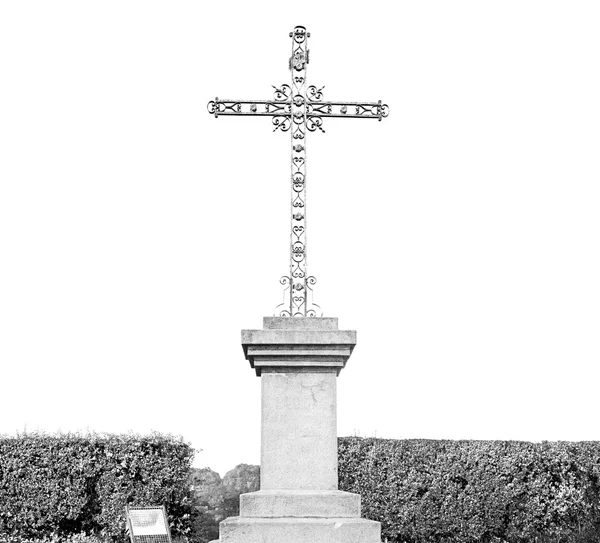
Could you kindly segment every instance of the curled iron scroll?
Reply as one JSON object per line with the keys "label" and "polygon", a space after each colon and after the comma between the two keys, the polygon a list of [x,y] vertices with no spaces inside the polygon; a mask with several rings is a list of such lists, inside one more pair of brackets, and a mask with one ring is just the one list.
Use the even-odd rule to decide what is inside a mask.
{"label": "curled iron scroll", "polygon": [[309,101],[311,101],[315,102],[321,101],[323,93],[324,86],[320,88],[318,88],[314,85],[310,85],[307,89],[307,97]]}
{"label": "curled iron scroll", "polygon": [[323,122],[321,117],[317,116],[308,116],[306,122],[306,127],[308,131],[313,132],[318,129],[322,131],[323,132],[325,132],[323,128],[322,129],[322,124]]}
{"label": "curled iron scroll", "polygon": [[284,84],[279,87],[272,86],[275,90],[274,95],[274,100],[277,102],[284,102],[289,100],[291,95],[291,88],[288,84]]}
{"label": "curled iron scroll", "polygon": [[289,130],[291,125],[290,118],[289,116],[280,115],[272,116],[272,123],[274,127],[274,131],[278,130],[278,129],[284,132]]}

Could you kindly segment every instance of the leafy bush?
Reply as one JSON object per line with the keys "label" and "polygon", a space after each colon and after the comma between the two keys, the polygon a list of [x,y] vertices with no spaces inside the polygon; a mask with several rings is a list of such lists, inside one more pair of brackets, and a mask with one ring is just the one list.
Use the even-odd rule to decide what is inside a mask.
{"label": "leafy bush", "polygon": [[193,495],[194,514],[192,521],[192,534],[194,543],[205,543],[219,538],[219,522],[225,518],[222,505],[223,503],[225,492],[220,475],[209,468],[201,468],[203,469],[192,468],[190,479]]}
{"label": "leafy bush", "polygon": [[363,516],[382,522],[382,535],[391,541],[408,543],[439,542],[467,543],[478,542],[596,542],[600,536],[600,442],[554,442],[534,443],[506,441],[387,440],[381,439],[339,438],[339,489],[362,494]]}
{"label": "leafy bush", "polygon": [[4,534],[0,534],[0,543],[106,543],[103,539],[97,536],[84,533],[64,535],[53,533],[43,539],[33,538],[26,538],[18,536],[9,536]]}
{"label": "leafy bush", "polygon": [[186,534],[190,531],[191,500],[187,480],[194,452],[192,448],[180,439],[154,434],[150,436],[88,435],[29,435],[0,438],[0,537],[31,539],[64,538],[85,532],[98,534],[104,538],[123,539],[125,535],[125,505],[165,505],[173,535]]}
{"label": "leafy bush", "polygon": [[192,537],[193,541],[199,543],[204,543],[219,538],[219,522],[228,517],[239,515],[239,497],[241,493],[251,492],[259,490],[260,484],[260,470],[259,466],[244,464],[240,464],[230,471],[221,479],[220,475],[208,468],[193,469],[190,477],[194,495],[194,510]]}

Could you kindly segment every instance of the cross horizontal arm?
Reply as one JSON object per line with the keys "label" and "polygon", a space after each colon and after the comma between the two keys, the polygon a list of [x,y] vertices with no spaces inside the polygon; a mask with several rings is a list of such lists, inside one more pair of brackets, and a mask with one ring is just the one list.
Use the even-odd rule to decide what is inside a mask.
{"label": "cross horizontal arm", "polygon": [[[274,98],[270,100],[221,100],[217,97],[214,101],[210,101],[207,106],[209,113],[214,114],[215,118],[221,115],[225,115],[270,116],[274,118],[272,123],[279,129],[283,124],[290,125],[289,117],[291,117],[291,86],[284,84],[279,87],[273,86],[274,92]],[[276,119],[282,117],[284,119]]]}
{"label": "cross horizontal arm", "polygon": [[389,115],[389,107],[379,101],[377,102],[309,102],[307,105],[307,116],[330,117],[365,118],[374,118],[380,120]]}
{"label": "cross horizontal arm", "polygon": [[291,109],[291,101],[281,102],[270,100],[220,100],[216,98],[208,103],[207,108],[209,113],[214,114],[215,118],[221,115],[228,115],[269,116],[289,116]]}
{"label": "cross horizontal arm", "polygon": [[[231,100],[214,98],[216,100],[208,102],[207,110],[216,117],[223,115],[271,116],[291,116],[291,101],[280,102],[271,100]],[[389,114],[389,106],[380,102],[308,102],[307,107],[307,116],[332,117],[363,118],[375,118],[380,120]]]}

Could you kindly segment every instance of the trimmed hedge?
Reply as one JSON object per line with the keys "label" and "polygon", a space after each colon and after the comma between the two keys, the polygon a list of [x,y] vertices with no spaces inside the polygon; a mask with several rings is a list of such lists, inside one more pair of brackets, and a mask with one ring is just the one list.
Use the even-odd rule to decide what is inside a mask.
{"label": "trimmed hedge", "polygon": [[538,542],[597,542],[600,538],[600,442],[549,442],[537,443],[504,441],[400,440],[348,437],[339,439],[339,489],[362,494],[363,516],[382,522],[382,536],[390,541],[407,543],[442,542],[462,543],[507,541],[511,543]]}
{"label": "trimmed hedge", "polygon": [[165,505],[173,534],[187,534],[190,530],[191,503],[188,478],[194,450],[180,439],[156,434],[148,436],[121,435],[48,435],[35,434],[13,437],[0,437],[0,534],[18,538],[40,538],[58,534],[69,535],[92,531],[106,538],[121,539],[125,537],[125,505]]}

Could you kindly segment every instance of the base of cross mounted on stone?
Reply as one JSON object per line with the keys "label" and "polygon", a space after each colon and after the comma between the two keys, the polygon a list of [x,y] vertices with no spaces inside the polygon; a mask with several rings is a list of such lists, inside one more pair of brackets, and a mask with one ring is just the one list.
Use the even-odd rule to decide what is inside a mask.
{"label": "base of cross mounted on stone", "polygon": [[337,377],[349,358],[356,343],[356,331],[338,330],[338,318],[304,318],[264,317],[262,330],[242,330],[242,344],[245,355],[262,382],[261,431],[261,490],[240,495],[240,516],[226,519],[220,523],[220,543],[381,543],[381,523],[361,518],[360,495],[338,490],[337,455]]}

